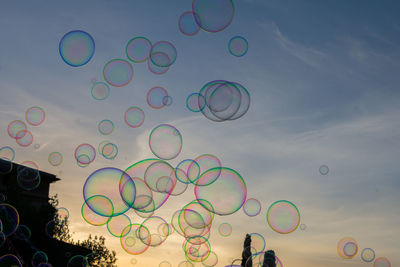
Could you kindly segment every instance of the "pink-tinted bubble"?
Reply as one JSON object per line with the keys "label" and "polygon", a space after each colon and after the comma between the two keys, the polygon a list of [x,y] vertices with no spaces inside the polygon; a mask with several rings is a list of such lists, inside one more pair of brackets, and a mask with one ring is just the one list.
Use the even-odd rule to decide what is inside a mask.
{"label": "pink-tinted bubble", "polygon": [[161,124],[154,128],[150,134],[149,139],[149,143],[150,149],[154,155],[164,160],[170,160],[176,158],[180,154],[182,147],[182,137],[180,133],[174,126],[167,124]]}
{"label": "pink-tinted bubble", "polygon": [[91,35],[84,31],[79,30],[75,30],[69,32],[64,35],[60,41],[59,46],[59,52],[61,57],[64,62],[73,67],[77,67],[82,66],[88,63],[93,56],[95,49],[95,45],[94,40]]}
{"label": "pink-tinted bubble", "polygon": [[43,123],[45,119],[45,114],[44,110],[40,107],[34,106],[36,107],[31,107],[26,111],[25,116],[27,123],[34,126],[37,126]]}
{"label": "pink-tinted bubble", "polygon": [[[95,195],[88,198],[83,204],[81,209],[81,213],[84,220],[88,223],[92,225],[97,226],[105,225],[112,217],[114,213],[114,208],[112,203],[110,199],[104,196],[100,195]],[[96,212],[90,207],[95,207]]]}
{"label": "pink-tinted bubble", "polygon": [[57,166],[61,165],[62,161],[63,161],[63,157],[61,153],[59,152],[51,152],[48,157],[48,162],[53,166]]}
{"label": "pink-tinted bubble", "polygon": [[168,67],[164,67],[158,66],[155,64],[150,60],[147,61],[148,65],[148,69],[154,74],[159,75],[165,74],[169,69],[169,65]]}
{"label": "pink-tinted bubble", "polygon": [[23,121],[19,120],[15,120],[11,122],[10,122],[7,129],[8,133],[11,138],[17,139],[22,137],[24,137],[19,135],[24,132],[20,132],[23,131],[27,129],[26,125]]}
{"label": "pink-tinted bubble", "polygon": [[17,133],[17,138],[16,140],[17,144],[23,147],[27,147],[31,145],[33,141],[33,137],[32,133],[28,130],[21,130],[21,131]]}
{"label": "pink-tinted bubble", "polygon": [[112,121],[110,120],[103,120],[99,122],[98,127],[99,132],[103,135],[107,135],[111,134],[114,130],[114,125]]}
{"label": "pink-tinted bubble", "polygon": [[234,5],[232,0],[193,0],[192,5],[192,11],[196,14],[195,19],[196,23],[205,31],[210,32],[218,32],[223,30],[231,24],[234,14]]}
{"label": "pink-tinted bubble", "polygon": [[185,11],[180,17],[178,21],[178,26],[180,31],[185,35],[189,36],[193,36],[197,34],[199,32],[200,28],[196,21],[194,17],[196,15],[191,11]]}
{"label": "pink-tinted bubble", "polygon": [[148,58],[152,47],[151,41],[144,37],[135,37],[129,41],[126,47],[126,54],[129,60],[134,61],[132,62],[139,63],[144,62],[149,59]]}
{"label": "pink-tinted bubble", "polygon": [[[121,236],[120,241],[122,248],[128,253],[132,255],[138,255],[143,253],[150,247],[149,243],[151,242],[151,236],[149,230],[145,226],[137,224],[131,224],[124,229]],[[138,234],[140,228],[140,235]]]}
{"label": "pink-tinted bubble", "polygon": [[140,127],[144,122],[145,116],[143,110],[138,107],[134,106],[132,106],[125,111],[124,118],[125,122],[129,127],[136,128]]}
{"label": "pink-tinted bubble", "polygon": [[106,83],[102,82],[95,82],[92,87],[91,91],[92,97],[96,100],[102,100],[106,99],[109,95],[110,93],[110,89],[108,85]]}
{"label": "pink-tinted bubble", "polygon": [[[200,262],[205,260],[209,255],[211,251],[211,247],[209,242],[208,242],[207,238],[203,237],[192,237],[187,239],[184,243],[184,251],[188,260],[195,262]],[[199,244],[195,244],[199,242],[192,242],[192,239],[200,239],[203,241]]]}
{"label": "pink-tinted bubble", "polygon": [[[110,234],[116,237],[121,237],[123,233],[125,228],[131,225],[131,221],[127,215],[125,214],[120,214],[122,215],[115,216],[110,218],[110,219],[107,223],[107,228]],[[126,230],[124,234],[128,234]]]}
{"label": "pink-tinted bubble", "polygon": [[273,203],[269,208],[267,212],[267,221],[270,227],[275,231],[282,234],[287,234],[292,232],[296,230],[300,222],[300,213],[297,208],[294,204],[286,200],[281,200]]}
{"label": "pink-tinted bubble", "polygon": [[208,181],[209,177],[220,176],[216,180],[207,186],[197,185],[195,187],[195,195],[198,201],[206,200],[211,204],[213,208],[212,212],[219,215],[229,215],[234,213],[240,209],[246,200],[247,192],[246,184],[240,174],[232,169],[224,167],[212,168],[203,173],[198,180],[198,184],[208,184],[203,182],[203,178]]}
{"label": "pink-tinted bubble", "polygon": [[251,198],[249,200],[248,198],[243,206],[243,210],[245,214],[251,217],[256,216],[260,213],[261,209],[261,204],[257,199]]}
{"label": "pink-tinted bubble", "polygon": [[96,156],[96,151],[94,147],[92,145],[88,144],[80,144],[75,150],[74,156],[78,163],[83,165],[87,165],[94,161],[94,160]]}
{"label": "pink-tinted bubble", "polygon": [[[122,214],[132,207],[136,197],[135,185],[130,176],[126,173],[119,169],[110,167],[99,169],[92,173],[87,179],[84,185],[83,192],[84,199],[86,200],[95,195],[101,195],[106,197],[111,200],[114,208],[114,214],[111,216],[117,216]],[[103,216],[109,216],[111,215],[102,213],[103,208],[88,202],[88,206],[95,212]],[[125,186],[120,187],[121,182]]]}
{"label": "pink-tinted bubble", "polygon": [[373,249],[369,248],[364,248],[361,253],[361,259],[365,262],[372,262],[375,258],[375,251]]}
{"label": "pink-tinted bubble", "polygon": [[374,262],[374,267],[391,267],[391,263],[390,262],[387,258],[383,257],[381,257],[377,258]]}
{"label": "pink-tinted bubble", "polygon": [[354,257],[356,255],[358,251],[358,247],[357,243],[353,238],[349,237],[345,237],[341,239],[340,239],[337,245],[337,249],[338,255],[344,259],[350,259]]}
{"label": "pink-tinted bubble", "polygon": [[113,159],[118,155],[118,148],[114,143],[108,142],[103,146],[101,154],[104,158],[112,160]]}
{"label": "pink-tinted bubble", "polygon": [[250,234],[251,240],[251,246],[255,253],[258,253],[264,251],[266,245],[264,237],[261,234],[257,233],[252,233]]}
{"label": "pink-tinted bubble", "polygon": [[228,44],[228,49],[230,53],[231,54],[237,57],[241,57],[245,55],[247,53],[248,47],[248,43],[246,39],[244,37],[240,36],[236,36],[232,38],[231,38]]}
{"label": "pink-tinted bubble", "polygon": [[123,59],[113,59],[106,63],[103,70],[103,75],[106,82],[111,85],[117,87],[121,87],[126,85],[132,80],[133,76],[133,69],[131,64],[127,61]]}
{"label": "pink-tinted bubble", "polygon": [[167,105],[166,104],[164,100],[166,96],[167,97],[168,97],[168,93],[166,89],[162,87],[158,87],[158,86],[150,89],[147,93],[146,99],[149,106],[154,109],[160,109]]}
{"label": "pink-tinted bubble", "polygon": [[150,52],[150,59],[154,65],[161,67],[168,67],[172,65],[176,60],[177,55],[177,51],[174,45],[171,43],[167,41],[160,41],[153,44],[153,45]]}
{"label": "pink-tinted bubble", "polygon": [[183,183],[187,184],[192,182],[189,178],[188,175],[190,169],[193,182],[196,181],[200,175],[200,168],[199,164],[195,161],[191,159],[187,159],[182,161],[176,166],[175,171],[175,175],[178,180]]}
{"label": "pink-tinted bubble", "polygon": [[226,237],[230,236],[232,232],[232,226],[228,223],[221,223],[218,229],[219,232],[221,236]]}
{"label": "pink-tinted bubble", "polygon": [[193,93],[189,95],[186,100],[186,107],[192,112],[199,112],[204,109],[206,103],[205,102],[204,96],[198,93]]}

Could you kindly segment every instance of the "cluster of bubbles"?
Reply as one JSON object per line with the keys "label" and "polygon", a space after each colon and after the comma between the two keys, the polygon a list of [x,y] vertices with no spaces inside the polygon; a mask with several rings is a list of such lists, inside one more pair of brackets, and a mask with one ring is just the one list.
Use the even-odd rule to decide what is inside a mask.
{"label": "cluster of bubbles", "polygon": [[[25,122],[21,120],[14,120],[9,123],[7,129],[8,134],[11,138],[15,139],[17,144],[22,147],[27,147],[31,145],[33,141],[33,136],[32,131],[28,130],[27,126]],[[32,126],[39,126],[44,122],[45,118],[45,111],[40,107],[35,106],[27,109],[25,115],[25,119],[28,124]]]}
{"label": "cluster of bubbles", "polygon": [[216,122],[220,122],[230,120],[235,120],[241,118],[248,110],[250,106],[250,95],[247,89],[239,83],[222,80],[215,80],[207,83],[200,89],[199,93],[193,93],[188,96],[186,100],[186,105],[189,110],[193,112],[200,112],[208,119]]}
{"label": "cluster of bubbles", "polygon": [[[357,254],[359,250],[359,248],[358,244],[356,240],[350,237],[344,237],[338,241],[337,248],[337,252],[340,257],[344,259],[350,259],[354,258]],[[376,258],[376,256],[375,251],[371,248],[365,248],[361,251],[360,256],[362,261],[367,263],[374,262],[374,267],[390,267],[391,265],[390,261],[387,258],[383,257]]]}

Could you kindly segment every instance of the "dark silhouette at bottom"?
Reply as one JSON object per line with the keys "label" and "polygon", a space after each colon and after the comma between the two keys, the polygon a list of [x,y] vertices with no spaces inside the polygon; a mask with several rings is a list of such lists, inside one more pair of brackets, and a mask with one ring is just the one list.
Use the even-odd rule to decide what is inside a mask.
{"label": "dark silhouette at bottom", "polygon": [[[248,233],[245,238],[243,247],[242,258],[241,266],[244,267],[253,267],[251,248],[251,237]],[[263,262],[262,267],[276,267],[276,262],[275,253],[273,250],[269,250],[264,253],[264,258]]]}

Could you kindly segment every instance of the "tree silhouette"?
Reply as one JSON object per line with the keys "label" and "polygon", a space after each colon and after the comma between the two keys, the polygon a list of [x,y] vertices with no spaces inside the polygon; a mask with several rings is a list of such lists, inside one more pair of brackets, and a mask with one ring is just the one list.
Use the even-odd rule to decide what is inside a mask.
{"label": "tree silhouette", "polygon": [[[80,241],[75,242],[73,239],[69,229],[69,224],[68,217],[61,218],[56,211],[53,218],[53,224],[50,231],[53,238],[55,238],[61,241],[77,245],[88,249],[92,251],[92,253],[88,255],[85,255],[89,264],[89,266],[116,267],[115,263],[117,259],[115,251],[110,251],[105,245],[105,238],[102,236],[95,236],[89,235],[86,240]],[[49,202],[51,206],[57,209],[59,203],[57,194],[56,196],[51,197]]]}

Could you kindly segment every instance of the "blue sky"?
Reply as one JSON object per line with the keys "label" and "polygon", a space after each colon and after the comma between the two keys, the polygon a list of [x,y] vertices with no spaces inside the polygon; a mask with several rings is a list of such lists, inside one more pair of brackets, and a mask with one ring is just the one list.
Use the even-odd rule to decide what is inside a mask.
{"label": "blue sky", "polygon": [[[372,266],[361,261],[358,254],[353,260],[343,260],[337,255],[336,244],[343,236],[353,236],[361,248],[372,247],[378,256],[387,257],[394,267],[400,264],[398,255],[400,234],[399,179],[400,124],[399,117],[400,22],[398,16],[400,4],[395,1],[294,1],[250,0],[235,1],[235,15],[230,27],[216,34],[202,32],[192,37],[182,35],[176,25],[180,14],[191,9],[191,1],[175,0],[119,1],[3,1],[0,10],[0,129],[0,147],[8,145],[15,149],[17,162],[33,159],[44,170],[58,175],[63,180],[52,186],[52,193],[58,193],[62,205],[71,211],[71,226],[77,238],[84,238],[90,233],[105,234],[110,248],[117,250],[118,266],[129,266],[132,257],[121,249],[118,240],[112,238],[104,227],[100,229],[84,223],[79,211],[83,201],[81,190],[87,177],[98,168],[111,166],[123,169],[139,160],[152,156],[147,144],[149,132],[160,123],[170,123],[181,131],[184,142],[182,154],[173,163],[207,153],[217,155],[224,165],[238,171],[246,181],[249,196],[259,199],[262,204],[262,213],[254,218],[247,217],[241,210],[228,217],[216,217],[212,246],[219,257],[218,266],[225,266],[232,259],[240,257],[243,237],[248,232],[258,232],[265,237],[268,247],[275,249],[285,266]],[[145,64],[134,64],[134,79],[125,87],[111,89],[110,97],[100,104],[90,96],[91,78],[101,81],[103,65],[110,59],[125,57],[125,45],[132,37],[143,36],[153,41],[168,40],[177,47],[178,59],[166,74],[158,76],[149,72]],[[185,100],[190,93],[198,91],[206,82],[219,79],[235,81],[244,85],[251,94],[251,107],[244,117],[230,122],[216,123],[186,109]],[[95,146],[104,139],[97,131],[97,123],[103,119],[114,120],[115,131],[109,138],[119,146],[119,156],[112,162],[99,157],[88,168],[80,168],[74,163],[73,152],[76,146],[86,142]],[[74,69],[64,63],[58,53],[58,43],[65,33],[79,29],[92,34],[96,44],[95,57],[86,65]],[[265,213],[271,203],[281,199],[290,200],[298,206],[307,229],[287,235],[280,235],[272,231],[265,222]],[[19,147],[6,133],[8,123],[16,119],[24,119],[25,110],[32,106],[41,106],[46,112],[46,120],[43,125],[30,128],[40,149]],[[183,241],[175,233],[166,243],[134,258],[146,266],[156,266],[161,260],[168,260],[175,265],[184,258],[183,252],[174,248]],[[173,105],[154,111],[145,103],[146,92],[153,86],[164,86],[173,98]],[[122,114],[132,104],[143,108],[147,117],[142,127],[133,130],[124,125]],[[243,35],[249,42],[249,52],[242,58],[233,57],[227,50],[228,41],[235,35]],[[194,197],[190,187],[184,195],[168,202],[158,213],[167,218],[178,206]],[[233,235],[227,239],[218,236],[217,225],[225,220],[233,225]],[[64,163],[58,169],[48,164],[47,157],[53,150],[64,154]],[[317,170],[321,164],[329,165],[330,173],[324,177]]]}

